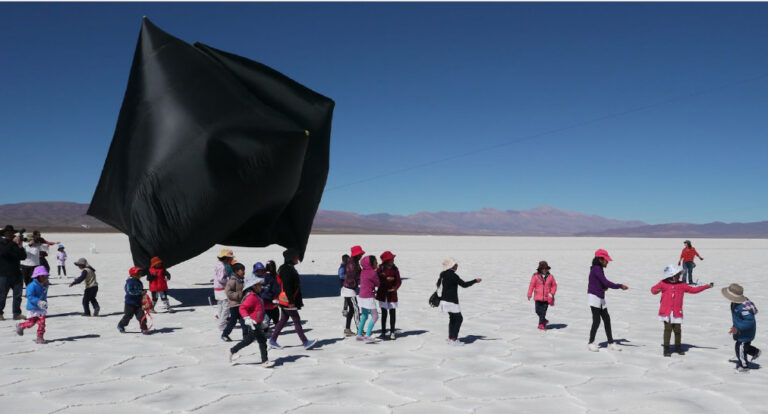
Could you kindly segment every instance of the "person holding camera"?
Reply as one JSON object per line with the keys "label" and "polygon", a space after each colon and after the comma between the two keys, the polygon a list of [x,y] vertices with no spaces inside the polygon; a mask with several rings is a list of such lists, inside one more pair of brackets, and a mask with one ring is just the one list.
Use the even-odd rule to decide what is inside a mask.
{"label": "person holding camera", "polygon": [[22,246],[21,241],[21,236],[16,236],[17,231],[10,225],[6,225],[2,230],[2,239],[0,239],[0,320],[5,320],[3,315],[6,300],[9,290],[13,290],[12,303],[13,318],[16,320],[22,320],[26,318],[21,313],[22,290],[22,274],[20,268],[20,262],[26,258],[26,252]]}

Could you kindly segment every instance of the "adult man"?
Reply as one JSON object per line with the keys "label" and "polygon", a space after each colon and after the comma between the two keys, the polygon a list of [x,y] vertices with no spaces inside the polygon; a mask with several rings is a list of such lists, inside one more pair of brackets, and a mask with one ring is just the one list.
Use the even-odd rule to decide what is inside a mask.
{"label": "adult man", "polygon": [[0,320],[4,320],[3,312],[5,307],[6,300],[9,290],[13,289],[12,309],[15,320],[21,320],[26,318],[21,314],[22,286],[22,275],[20,269],[20,261],[26,259],[26,252],[21,246],[21,240],[20,236],[15,236],[16,230],[10,225],[6,225],[2,230],[2,239],[0,239]]}

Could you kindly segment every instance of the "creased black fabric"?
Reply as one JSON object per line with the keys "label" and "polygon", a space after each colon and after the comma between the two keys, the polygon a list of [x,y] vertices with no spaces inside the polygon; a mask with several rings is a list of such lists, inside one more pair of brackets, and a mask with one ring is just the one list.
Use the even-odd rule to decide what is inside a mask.
{"label": "creased black fabric", "polygon": [[162,31],[144,18],[114,136],[88,214],[111,225],[128,235],[135,266],[147,267],[151,256],[160,256],[169,267],[202,253],[215,244],[236,246],[261,247],[273,244],[297,248],[303,255],[328,174],[331,123],[334,102],[262,64],[197,43],[193,46]]}

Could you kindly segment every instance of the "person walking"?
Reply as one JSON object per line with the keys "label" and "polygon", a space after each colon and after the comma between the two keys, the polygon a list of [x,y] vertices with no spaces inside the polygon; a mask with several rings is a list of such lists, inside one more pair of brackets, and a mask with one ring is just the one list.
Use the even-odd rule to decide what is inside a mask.
{"label": "person walking", "polygon": [[36,324],[38,325],[37,336],[34,342],[38,344],[46,344],[44,337],[46,326],[46,316],[48,307],[47,298],[49,272],[42,265],[35,268],[32,277],[32,282],[26,287],[27,295],[27,320],[16,325],[16,331],[17,335],[22,336],[25,329],[31,328]]}
{"label": "person walking", "polygon": [[554,277],[550,272],[550,267],[546,261],[540,261],[536,273],[532,274],[527,295],[529,302],[533,296],[535,303],[535,312],[538,316],[538,329],[545,330],[548,323],[546,315],[549,306],[554,304],[554,299],[557,289],[557,284]]}
{"label": "person walking", "polygon": [[722,295],[731,302],[730,307],[732,319],[732,326],[729,331],[735,341],[735,351],[737,359],[737,370],[740,372],[749,372],[749,362],[746,357],[751,356],[751,361],[754,361],[760,357],[761,351],[751,344],[756,335],[756,315],[758,311],[754,303],[744,296],[744,290],[742,286],[733,282],[727,287],[721,290]]}
{"label": "person walking", "polygon": [[282,289],[278,299],[281,310],[281,316],[274,330],[268,343],[270,347],[277,349],[283,348],[276,341],[290,316],[297,334],[305,349],[309,349],[313,347],[317,344],[317,340],[310,340],[306,338],[301,323],[301,319],[298,311],[303,307],[303,299],[302,295],[299,275],[294,266],[300,262],[299,253],[296,249],[289,248],[283,252],[285,262],[278,270],[279,283]]}
{"label": "person walking", "polygon": [[22,296],[22,274],[20,268],[20,262],[26,258],[26,251],[22,246],[21,237],[16,235],[17,232],[12,225],[6,225],[2,230],[2,239],[0,239],[0,321],[5,320],[4,313],[8,292],[12,290],[12,311],[14,320],[21,320],[26,319],[22,314],[21,308]]}
{"label": "person walking", "polygon": [[459,331],[463,321],[461,310],[458,297],[458,287],[467,288],[477,283],[483,282],[481,277],[470,281],[465,281],[456,274],[458,267],[458,263],[452,258],[446,258],[442,264],[443,270],[440,275],[437,285],[438,289],[442,284],[442,292],[439,307],[441,311],[449,314],[449,326],[447,344],[453,346],[463,346],[464,344],[458,340]]}
{"label": "person walking", "polygon": [[694,283],[692,273],[695,266],[694,260],[697,256],[700,260],[704,260],[692,245],[690,240],[684,240],[684,248],[681,253],[680,258],[677,265],[680,266],[682,261],[684,274],[682,279],[685,283],[687,275],[687,283],[690,285]]}
{"label": "person walking", "polygon": [[227,325],[229,314],[229,302],[225,292],[225,288],[228,280],[232,274],[232,262],[234,259],[233,251],[228,249],[222,249],[220,253],[217,257],[218,261],[215,264],[213,285],[214,289],[214,298],[216,301],[215,310],[217,323],[219,331],[223,331]]}
{"label": "person walking", "polygon": [[614,342],[612,335],[610,316],[608,312],[605,297],[605,291],[608,289],[617,289],[628,290],[626,285],[614,283],[605,278],[604,269],[608,264],[612,260],[607,251],[603,249],[598,249],[595,253],[589,275],[588,290],[588,304],[590,307],[592,315],[592,325],[590,331],[588,347],[589,351],[598,352],[599,348],[594,342],[597,330],[599,328],[601,317],[603,322],[608,342],[608,349],[614,351],[622,351]]}
{"label": "person walking", "polygon": [[81,270],[81,275],[69,284],[69,288],[82,282],[86,283],[82,301],[83,311],[84,309],[82,316],[88,317],[92,315],[88,304],[92,304],[93,308],[93,316],[98,316],[100,311],[100,306],[96,298],[98,291],[98,284],[96,277],[95,269],[91,266],[85,258],[80,258],[73,264]]}

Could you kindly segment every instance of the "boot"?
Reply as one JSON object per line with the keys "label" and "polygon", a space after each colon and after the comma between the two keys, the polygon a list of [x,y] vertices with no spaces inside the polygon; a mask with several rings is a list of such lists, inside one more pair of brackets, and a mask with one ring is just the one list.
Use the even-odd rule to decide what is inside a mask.
{"label": "boot", "polygon": [[668,346],[664,346],[663,349],[663,353],[664,357],[671,357],[670,347]]}
{"label": "boot", "polygon": [[676,348],[676,353],[680,355],[685,355],[685,351],[683,351],[682,347],[679,345],[677,345]]}
{"label": "boot", "polygon": [[349,329],[345,329],[344,332],[344,334],[346,337],[355,336],[355,333]]}
{"label": "boot", "polygon": [[27,319],[24,315],[20,314],[15,314],[13,318],[15,320],[25,320]]}

